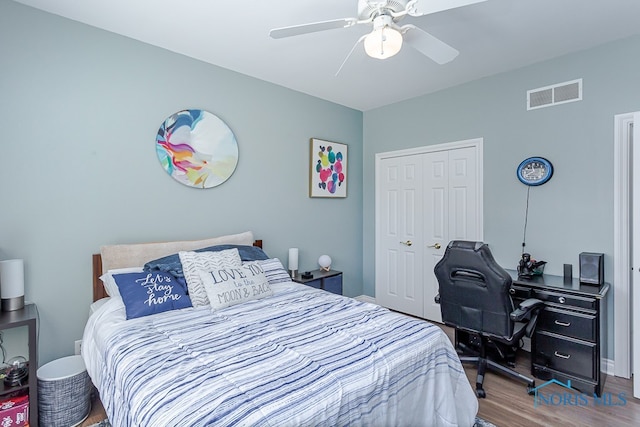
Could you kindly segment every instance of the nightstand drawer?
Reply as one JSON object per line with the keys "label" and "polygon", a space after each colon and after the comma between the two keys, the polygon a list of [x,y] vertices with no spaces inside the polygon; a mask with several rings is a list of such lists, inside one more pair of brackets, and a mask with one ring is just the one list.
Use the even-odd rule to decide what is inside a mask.
{"label": "nightstand drawer", "polygon": [[318,279],[314,280],[308,281],[304,283],[306,285],[314,288],[321,289],[322,287],[322,279]]}
{"label": "nightstand drawer", "polygon": [[537,331],[535,335],[535,346],[532,363],[570,374],[590,379],[596,378],[596,344],[564,337],[554,334],[541,331]]}
{"label": "nightstand drawer", "polygon": [[342,295],[342,274],[334,276],[325,278],[324,281],[324,290],[337,294]]}
{"label": "nightstand drawer", "polygon": [[547,306],[540,312],[536,329],[540,331],[543,330],[556,333],[562,335],[584,340],[596,342],[596,316],[592,314],[582,313],[559,309]]}

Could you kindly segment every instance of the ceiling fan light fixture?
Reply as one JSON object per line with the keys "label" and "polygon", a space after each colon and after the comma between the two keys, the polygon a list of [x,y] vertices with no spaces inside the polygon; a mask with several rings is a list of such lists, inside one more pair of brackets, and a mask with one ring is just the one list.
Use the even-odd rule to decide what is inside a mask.
{"label": "ceiling fan light fixture", "polygon": [[366,36],[364,40],[364,44],[365,52],[371,57],[379,59],[385,59],[394,56],[401,50],[403,39],[402,35],[399,31],[392,27],[386,25],[374,29],[371,33]]}

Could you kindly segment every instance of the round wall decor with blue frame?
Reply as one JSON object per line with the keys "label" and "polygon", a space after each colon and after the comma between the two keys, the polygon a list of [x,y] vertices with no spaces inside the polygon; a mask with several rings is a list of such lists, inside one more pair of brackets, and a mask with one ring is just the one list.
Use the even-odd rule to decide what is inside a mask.
{"label": "round wall decor with blue frame", "polygon": [[517,178],[524,184],[530,186],[539,186],[549,181],[553,174],[553,165],[547,159],[540,157],[531,157],[522,161],[517,168]]}

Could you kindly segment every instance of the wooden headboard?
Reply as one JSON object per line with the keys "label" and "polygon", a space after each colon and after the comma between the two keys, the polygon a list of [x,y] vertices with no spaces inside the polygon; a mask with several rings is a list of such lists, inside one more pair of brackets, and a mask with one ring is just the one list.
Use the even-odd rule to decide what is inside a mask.
{"label": "wooden headboard", "polygon": [[[108,297],[100,277],[103,273],[102,262],[101,254],[92,254],[93,286],[93,300],[94,302],[102,298]],[[263,240],[254,240],[253,246],[263,248]]]}

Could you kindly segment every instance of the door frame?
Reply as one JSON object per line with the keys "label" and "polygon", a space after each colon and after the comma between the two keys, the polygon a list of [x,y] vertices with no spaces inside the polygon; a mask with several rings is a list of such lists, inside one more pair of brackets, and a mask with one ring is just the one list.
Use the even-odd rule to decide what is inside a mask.
{"label": "door frame", "polygon": [[[375,203],[374,212],[375,236],[378,236],[380,227],[379,220],[382,207],[378,191],[380,187],[380,164],[383,159],[414,155],[431,153],[439,151],[448,151],[463,148],[475,147],[476,153],[477,180],[476,184],[477,204],[478,208],[476,218],[478,234],[478,240],[484,241],[483,198],[483,179],[484,175],[483,166],[483,138],[474,138],[470,139],[438,144],[378,153],[375,154],[375,174],[374,183],[375,187],[374,191]],[[379,239],[375,237],[375,245],[374,258],[376,265],[379,261],[381,248],[380,247]],[[377,289],[378,274],[375,274],[374,290]]]}
{"label": "door frame", "polygon": [[[640,363],[640,349],[637,345],[640,341],[640,331],[632,331],[632,308],[640,311],[640,291],[631,296],[632,276],[631,269],[633,264],[640,265],[631,261],[631,247],[633,241],[640,242],[639,230],[632,230],[632,194],[633,188],[636,187],[635,192],[640,194],[640,188],[631,184],[633,163],[638,165],[640,150],[632,150],[630,139],[630,123],[636,123],[636,128],[640,122],[640,112],[614,115],[614,251],[613,255],[614,327],[614,348],[613,367],[614,375],[630,379],[632,372],[632,360],[638,371]],[[634,395],[640,383],[640,379],[634,382]],[[637,208],[634,216],[638,219],[639,212]],[[635,180],[638,180],[640,174],[636,174]],[[634,237],[630,238],[633,231]]]}

